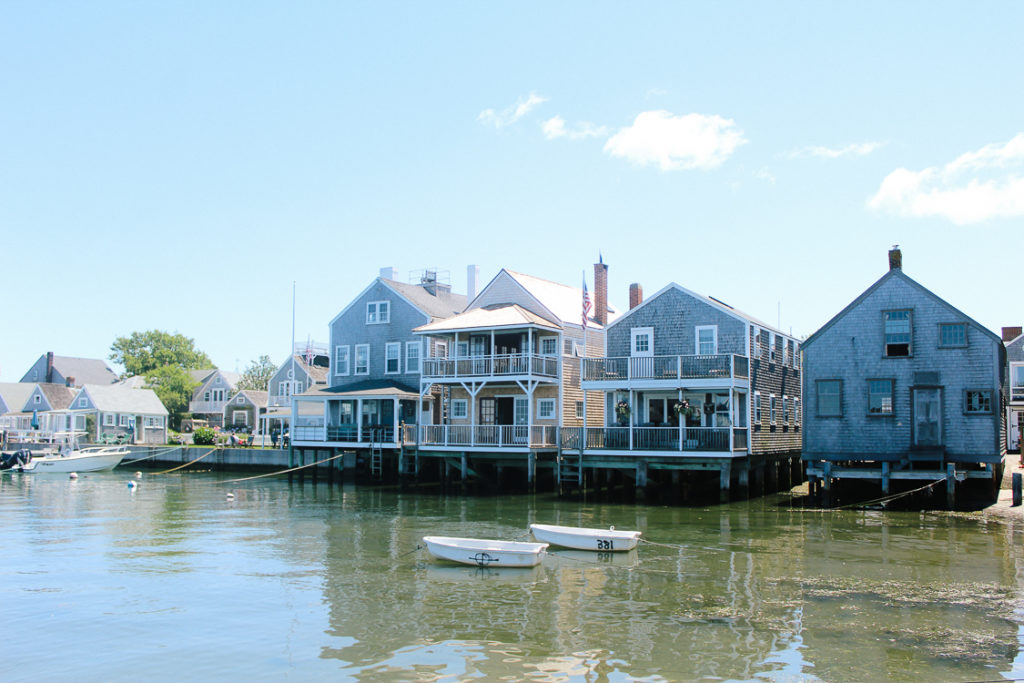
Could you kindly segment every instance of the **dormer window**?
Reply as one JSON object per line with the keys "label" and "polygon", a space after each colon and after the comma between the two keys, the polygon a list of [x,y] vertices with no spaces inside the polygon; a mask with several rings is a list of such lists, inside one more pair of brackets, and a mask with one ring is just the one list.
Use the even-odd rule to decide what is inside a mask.
{"label": "dormer window", "polygon": [[389,322],[389,302],[385,301],[367,302],[366,320],[366,324],[381,324]]}
{"label": "dormer window", "polygon": [[33,403],[37,405],[41,403],[41,399],[40,395],[37,394],[33,396]]}
{"label": "dormer window", "polygon": [[912,343],[911,311],[907,310],[897,310],[883,312],[884,328],[884,356],[889,357],[906,357],[911,355]]}
{"label": "dormer window", "polygon": [[640,328],[631,328],[631,356],[649,356],[653,355],[653,335],[654,331],[652,327],[644,327]]}

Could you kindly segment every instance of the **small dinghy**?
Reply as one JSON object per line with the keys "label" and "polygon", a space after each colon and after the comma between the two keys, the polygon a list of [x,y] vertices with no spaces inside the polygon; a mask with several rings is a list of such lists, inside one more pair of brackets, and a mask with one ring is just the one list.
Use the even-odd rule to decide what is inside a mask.
{"label": "small dinghy", "polygon": [[548,547],[547,543],[518,542],[482,539],[436,536],[422,537],[428,550],[434,557],[464,564],[482,567],[532,567],[539,564]]}
{"label": "small dinghy", "polygon": [[604,551],[626,551],[634,549],[637,545],[641,535],[641,531],[620,531],[613,528],[606,529],[573,527],[541,524],[530,524],[530,531],[537,540],[553,545],[581,550]]}

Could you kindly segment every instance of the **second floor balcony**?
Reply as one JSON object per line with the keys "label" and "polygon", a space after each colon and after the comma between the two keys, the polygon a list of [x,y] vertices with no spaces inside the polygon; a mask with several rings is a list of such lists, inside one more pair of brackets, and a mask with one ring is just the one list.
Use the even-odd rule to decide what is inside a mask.
{"label": "second floor balcony", "polygon": [[735,354],[716,354],[712,355],[681,355],[590,358],[584,359],[583,381],[586,388],[602,388],[596,385],[602,385],[609,388],[630,386],[640,382],[674,384],[682,380],[749,380],[749,361],[747,357]]}
{"label": "second floor balcony", "polygon": [[482,379],[491,378],[510,379],[524,377],[530,377],[556,380],[559,375],[559,359],[555,356],[527,353],[482,355],[453,358],[442,358],[432,357],[424,359],[422,374],[424,380],[439,381],[472,378]]}

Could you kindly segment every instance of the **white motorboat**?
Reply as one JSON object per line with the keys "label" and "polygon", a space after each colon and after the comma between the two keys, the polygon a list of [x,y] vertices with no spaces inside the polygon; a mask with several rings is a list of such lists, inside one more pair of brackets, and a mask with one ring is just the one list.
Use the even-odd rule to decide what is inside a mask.
{"label": "white motorboat", "polygon": [[78,443],[78,433],[63,433],[64,442],[59,450],[33,453],[25,449],[4,458],[10,470],[20,472],[47,473],[95,472],[114,469],[130,452],[125,445],[105,445],[80,447]]}
{"label": "white motorboat", "polygon": [[530,531],[537,540],[553,545],[581,550],[602,551],[626,551],[631,550],[637,546],[641,535],[641,531],[633,531],[617,530],[612,527],[608,529],[573,527],[542,524],[530,524]]}
{"label": "white motorboat", "polygon": [[434,557],[460,563],[483,567],[532,567],[539,564],[548,547],[548,543],[536,543],[439,536],[427,536],[423,538],[428,550]]}

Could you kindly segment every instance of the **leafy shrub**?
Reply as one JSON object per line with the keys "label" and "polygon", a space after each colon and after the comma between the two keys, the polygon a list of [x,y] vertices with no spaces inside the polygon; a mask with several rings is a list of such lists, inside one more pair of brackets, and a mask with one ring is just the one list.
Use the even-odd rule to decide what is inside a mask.
{"label": "leafy shrub", "polygon": [[195,428],[193,435],[193,443],[196,445],[215,445],[217,434],[212,428],[204,427]]}

